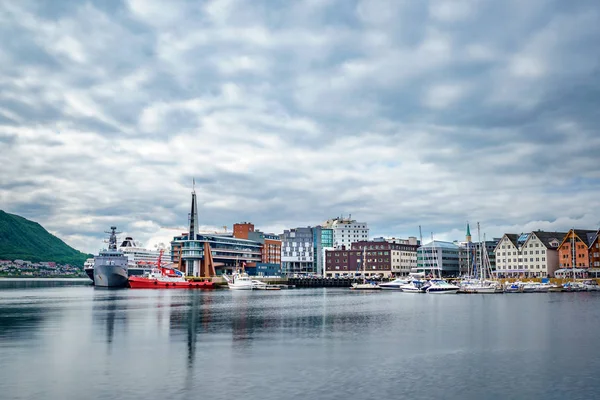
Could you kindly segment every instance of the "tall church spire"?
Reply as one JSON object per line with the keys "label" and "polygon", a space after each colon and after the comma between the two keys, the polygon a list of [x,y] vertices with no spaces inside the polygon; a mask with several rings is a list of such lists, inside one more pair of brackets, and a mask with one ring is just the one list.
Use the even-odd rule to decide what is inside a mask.
{"label": "tall church spire", "polygon": [[470,227],[468,221],[467,223],[466,240],[469,244],[472,240],[470,231]]}
{"label": "tall church spire", "polygon": [[189,220],[189,233],[188,240],[196,240],[196,236],[198,231],[198,220],[197,203],[195,189],[195,180],[193,180],[193,186],[192,197],[191,210]]}

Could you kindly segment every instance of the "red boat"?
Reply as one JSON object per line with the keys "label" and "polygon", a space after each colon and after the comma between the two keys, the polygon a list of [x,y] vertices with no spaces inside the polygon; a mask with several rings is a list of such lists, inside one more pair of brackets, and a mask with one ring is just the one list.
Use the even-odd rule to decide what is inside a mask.
{"label": "red boat", "polygon": [[181,289],[212,289],[215,287],[215,283],[207,280],[203,281],[186,280],[182,272],[178,270],[170,268],[162,267],[160,263],[161,257],[159,257],[157,267],[153,269],[149,275],[145,276],[131,276],[128,280],[130,288],[158,289],[158,288]]}

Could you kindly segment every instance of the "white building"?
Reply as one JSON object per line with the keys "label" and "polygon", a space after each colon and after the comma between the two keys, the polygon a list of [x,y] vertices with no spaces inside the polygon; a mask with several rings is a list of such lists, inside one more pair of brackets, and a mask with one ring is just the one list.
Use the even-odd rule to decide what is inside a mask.
{"label": "white building", "polygon": [[496,270],[497,274],[507,277],[516,277],[520,276],[531,277],[553,277],[555,271],[559,268],[558,249],[562,239],[567,234],[562,232],[551,232],[535,231],[530,233],[520,235],[514,234],[505,234],[499,242],[494,251],[496,258]]}
{"label": "white building", "polygon": [[358,222],[349,218],[334,218],[326,221],[321,227],[332,229],[333,233],[333,245],[337,250],[343,246],[347,249],[350,249],[352,243],[360,241],[368,241],[369,233],[369,229],[366,222]]}

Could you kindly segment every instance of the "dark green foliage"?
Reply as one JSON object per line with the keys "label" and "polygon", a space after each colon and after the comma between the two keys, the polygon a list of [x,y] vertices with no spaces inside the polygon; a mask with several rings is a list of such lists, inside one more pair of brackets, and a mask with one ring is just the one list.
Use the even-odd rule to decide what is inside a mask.
{"label": "dark green foliage", "polygon": [[12,260],[19,259],[35,262],[40,262],[44,261],[55,262],[59,264],[69,264],[75,266],[83,266],[84,261],[91,256],[80,252],[69,246],[61,240],[44,229],[40,224],[16,215],[7,213],[0,209],[0,259]]}

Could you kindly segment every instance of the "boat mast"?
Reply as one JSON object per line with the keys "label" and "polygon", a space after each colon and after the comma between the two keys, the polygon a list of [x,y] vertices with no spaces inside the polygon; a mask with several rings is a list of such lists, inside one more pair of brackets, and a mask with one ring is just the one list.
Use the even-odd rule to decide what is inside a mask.
{"label": "boat mast", "polygon": [[365,243],[363,250],[363,283],[366,283],[366,250],[367,246]]}
{"label": "boat mast", "polygon": [[480,225],[478,221],[477,223],[478,238],[479,244],[479,260],[478,267],[479,265],[478,276],[479,274],[478,279],[481,280],[482,276],[482,265],[483,257],[482,246],[480,230]]}
{"label": "boat mast", "polygon": [[575,232],[573,227],[572,230],[571,244],[572,250],[572,271],[573,281],[575,281],[575,265],[576,261],[575,242]]}
{"label": "boat mast", "polygon": [[[423,240],[422,236],[421,225],[419,225],[419,229],[420,243],[419,243],[421,247],[422,256],[423,262],[423,268],[424,266],[425,259],[424,256],[424,252],[422,246],[423,248]],[[418,268],[417,271],[418,273]],[[418,253],[418,250],[417,251]]]}
{"label": "boat mast", "polygon": [[[436,276],[436,272],[435,271],[440,268],[439,267],[437,260],[437,253],[435,249],[435,246],[433,232],[431,232],[432,248],[432,257],[433,255],[432,262],[432,270],[433,268],[433,261],[435,258],[435,264],[436,268],[433,273],[433,277],[435,280]],[[441,280],[441,271],[439,274]]]}

